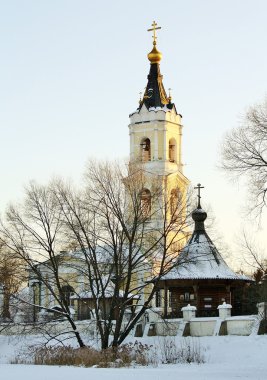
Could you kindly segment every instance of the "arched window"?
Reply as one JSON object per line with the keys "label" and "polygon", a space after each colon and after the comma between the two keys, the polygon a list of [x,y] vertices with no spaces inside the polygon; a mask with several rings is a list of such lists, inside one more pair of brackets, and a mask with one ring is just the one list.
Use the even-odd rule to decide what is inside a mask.
{"label": "arched window", "polygon": [[172,162],[176,162],[176,140],[173,138],[172,137],[169,141],[169,161]]}
{"label": "arched window", "polygon": [[171,190],[170,201],[170,211],[172,218],[177,219],[178,215],[179,217],[179,213],[181,210],[181,196],[180,192],[178,188],[176,188]]}
{"label": "arched window", "polygon": [[140,204],[141,214],[143,218],[149,218],[151,214],[151,192],[147,189],[143,189],[140,193]]}
{"label": "arched window", "polygon": [[69,285],[64,285],[64,287],[63,285],[61,289],[62,291],[62,296],[64,300],[65,300],[68,305],[70,305],[70,298],[73,294],[74,296],[74,291],[73,287],[72,287]]}
{"label": "arched window", "polygon": [[143,138],[140,144],[141,152],[141,160],[142,162],[146,162],[151,160],[151,146],[150,139],[148,138]]}

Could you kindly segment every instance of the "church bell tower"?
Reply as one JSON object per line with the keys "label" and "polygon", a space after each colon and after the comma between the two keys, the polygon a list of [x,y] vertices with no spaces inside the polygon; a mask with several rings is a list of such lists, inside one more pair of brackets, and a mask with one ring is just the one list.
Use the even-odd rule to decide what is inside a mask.
{"label": "church bell tower", "polygon": [[129,127],[130,133],[130,154],[131,160],[141,160],[150,170],[154,170],[159,174],[165,174],[178,171],[182,174],[181,148],[182,128],[181,120],[182,116],[178,113],[170,95],[167,96],[163,83],[163,77],[160,71],[160,63],[162,55],[157,49],[156,30],[161,28],[153,21],[152,28],[147,31],[153,30],[153,48],[148,55],[148,59],[150,62],[150,69],[147,84],[143,96],[140,100],[138,109],[130,115],[130,123]]}
{"label": "church bell tower", "polygon": [[[163,77],[160,71],[160,63],[162,55],[157,48],[157,40],[156,31],[161,29],[154,20],[152,28],[147,30],[153,32],[153,47],[148,56],[150,63],[150,70],[147,79],[147,84],[143,95],[140,99],[138,109],[130,115],[129,133],[130,135],[130,162],[137,162],[142,164],[143,169],[151,177],[161,178],[161,182],[165,192],[172,198],[171,202],[177,202],[178,198],[185,198],[189,181],[183,174],[182,153],[182,115],[177,110],[170,93],[167,96],[163,83]],[[147,194],[151,189],[146,189]]]}

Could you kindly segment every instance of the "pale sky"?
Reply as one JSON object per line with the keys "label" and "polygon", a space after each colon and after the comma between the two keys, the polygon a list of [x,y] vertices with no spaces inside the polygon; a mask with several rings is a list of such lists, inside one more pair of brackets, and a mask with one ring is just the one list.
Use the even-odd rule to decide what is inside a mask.
{"label": "pale sky", "polygon": [[[129,155],[128,115],[137,108],[139,95],[146,85],[149,64],[147,53],[151,50],[152,40],[147,30],[155,19],[162,28],[158,35],[158,48],[163,54],[161,65],[165,89],[172,88],[172,96],[178,110],[183,116],[183,149],[184,173],[194,185],[199,182],[205,186],[203,201],[212,207],[217,220],[216,227],[231,249],[234,258],[239,248],[234,243],[244,226],[251,230],[243,215],[245,203],[245,184],[234,185],[217,168],[219,161],[219,147],[224,133],[237,125],[240,117],[248,106],[261,101],[267,93],[267,52],[266,48],[267,26],[267,2],[263,0],[197,0],[141,1],[39,0],[0,0],[0,120],[1,142],[0,154],[1,172],[1,186],[0,209],[3,213],[8,202],[20,200],[24,187],[31,178],[44,183],[54,176],[61,176],[80,181],[86,160],[90,157],[103,158],[125,158]],[[267,242],[263,230],[259,235],[260,242],[267,247]],[[262,228],[267,226],[266,217]]]}

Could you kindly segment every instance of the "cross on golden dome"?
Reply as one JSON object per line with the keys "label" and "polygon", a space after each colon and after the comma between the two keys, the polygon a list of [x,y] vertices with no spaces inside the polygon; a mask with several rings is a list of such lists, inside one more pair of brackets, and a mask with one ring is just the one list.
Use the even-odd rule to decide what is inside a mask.
{"label": "cross on golden dome", "polygon": [[162,28],[156,25],[158,24],[154,21],[153,20],[152,27],[146,31],[152,31],[153,33],[153,37],[152,35],[153,41],[153,47],[152,51],[148,54],[148,58],[149,60],[152,64],[157,63],[159,63],[162,57],[162,55],[157,49],[156,44],[157,46],[157,41],[156,30],[158,30]]}
{"label": "cross on golden dome", "polygon": [[153,45],[156,45],[156,41],[157,37],[156,34],[156,30],[162,29],[160,28],[162,27],[158,27],[156,22],[154,20],[151,26],[152,26],[152,28],[147,30],[148,31],[152,31],[153,33],[153,37],[152,35],[153,41]]}

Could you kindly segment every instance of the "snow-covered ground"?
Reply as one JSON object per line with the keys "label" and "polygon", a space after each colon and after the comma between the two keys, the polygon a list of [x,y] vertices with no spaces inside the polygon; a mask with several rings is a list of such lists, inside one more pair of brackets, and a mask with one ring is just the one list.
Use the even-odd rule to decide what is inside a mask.
{"label": "snow-covered ground", "polygon": [[[72,380],[75,378],[81,378],[99,380],[130,380],[138,378],[138,380],[175,380],[183,378],[187,380],[197,379],[198,380],[221,380],[244,379],[262,380],[267,379],[267,335],[263,336],[252,336],[246,337],[230,336],[197,338],[197,341],[205,351],[206,363],[198,365],[196,364],[175,364],[161,365],[157,367],[153,367],[110,369],[87,368],[44,366],[24,365],[8,364],[21,350],[26,348],[28,344],[32,343],[31,338],[23,339],[21,338],[0,336],[0,379],[3,380],[44,380]],[[145,338],[145,343],[159,345],[158,337]]]}

